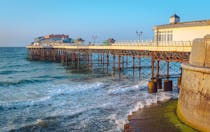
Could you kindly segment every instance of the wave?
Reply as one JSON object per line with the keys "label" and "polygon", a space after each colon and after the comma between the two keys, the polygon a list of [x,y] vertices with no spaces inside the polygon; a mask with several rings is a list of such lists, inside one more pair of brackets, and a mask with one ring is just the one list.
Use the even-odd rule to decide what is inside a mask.
{"label": "wave", "polygon": [[9,101],[9,102],[0,101],[0,111],[1,109],[4,110],[19,109],[23,109],[28,107],[42,105],[41,102],[43,102],[43,104],[47,106],[49,103],[49,102],[45,104],[44,101],[46,101],[50,99],[52,97],[48,96],[44,96],[46,97],[37,98],[36,100],[32,99],[22,100]]}
{"label": "wave", "polygon": [[13,81],[15,82],[5,81],[0,81],[0,86],[4,87],[13,86],[22,85],[27,84],[40,83],[45,82],[50,80],[46,80],[34,79],[23,79],[25,80]]}
{"label": "wave", "polygon": [[[178,97],[178,93],[168,92],[164,92],[163,91],[156,93],[152,94],[146,93],[147,92],[143,93],[143,95],[145,99],[137,102],[135,106],[134,104],[134,107],[131,109],[130,110],[128,113],[128,115],[132,115],[132,113],[139,110],[140,109],[144,108],[145,106],[149,106],[153,104],[156,104],[160,102],[164,102],[168,101],[172,99],[177,99]],[[127,118],[126,121],[127,123]]]}
{"label": "wave", "polygon": [[18,73],[29,72],[25,70],[3,70],[5,71],[0,71],[0,74],[5,75],[13,74]]}
{"label": "wave", "polygon": [[147,86],[147,80],[145,80],[140,82],[136,85],[132,86],[130,86],[126,85],[126,84],[122,86],[123,85],[117,86],[112,86],[117,88],[115,88],[110,90],[108,90],[108,94],[114,94],[112,95],[126,93],[131,91],[135,91],[139,90],[140,91],[144,90]]}
{"label": "wave", "polygon": [[26,67],[30,66],[30,64],[25,62],[17,64],[14,64],[6,65],[2,67],[3,69],[6,68],[13,68],[22,67]]}
{"label": "wave", "polygon": [[65,79],[70,77],[68,76],[53,76],[50,78],[59,79]]}
{"label": "wave", "polygon": [[127,123],[126,118],[127,117],[121,118],[119,119],[116,114],[111,114],[108,118],[116,124],[116,127],[117,131],[123,131],[124,127],[123,129],[124,124],[126,124]]}
{"label": "wave", "polygon": [[18,71],[11,70],[7,70],[5,71],[0,71],[0,74],[5,75],[17,73]]}
{"label": "wave", "polygon": [[[19,100],[18,99],[14,99],[9,101],[0,101],[0,109],[22,109],[35,105],[47,105],[51,102],[52,102],[58,97],[60,97],[68,95],[76,95],[77,93],[86,92],[91,92],[94,90],[101,88],[103,85],[103,83],[99,82],[95,82],[97,83],[87,84],[78,84],[80,85],[74,84],[73,85],[65,84],[54,85],[50,83],[43,84],[45,85],[41,87],[43,88],[46,87],[46,89],[45,93],[43,93],[38,97],[33,98],[33,96],[28,95],[24,95],[22,96],[26,96],[31,98],[23,98]],[[52,99],[51,101],[47,101],[51,99]],[[27,80],[26,82],[28,82]],[[29,82],[31,82],[30,80]],[[33,80],[32,82],[34,82]]]}
{"label": "wave", "polygon": [[52,97],[56,97],[65,95],[72,94],[72,95],[75,94],[87,91],[92,92],[94,91],[92,90],[96,91],[94,90],[99,89],[104,86],[104,83],[100,82],[94,82],[96,83],[87,84],[89,83],[81,84],[70,84],[72,85],[66,84],[56,85],[50,86],[53,88],[49,91],[49,95]]}
{"label": "wave", "polygon": [[44,76],[40,76],[36,78],[47,78],[60,79],[64,79],[70,77],[66,75],[67,76],[63,75],[65,76],[56,76],[46,75],[42,75]]}
{"label": "wave", "polygon": [[[48,114],[51,116],[46,115],[46,116],[42,118],[40,118],[32,117],[34,118],[30,121],[32,122],[26,122],[27,118],[21,125],[12,125],[10,128],[6,127],[2,128],[3,130],[8,131],[14,131],[18,132],[27,131],[38,131],[41,129],[45,131],[51,131],[53,127],[53,129],[54,131],[61,128],[64,130],[72,130],[76,129],[82,131],[86,131],[86,129],[90,130],[89,129],[91,128],[87,128],[88,126],[89,124],[87,123],[91,123],[89,120],[97,120],[100,121],[101,119],[102,118],[96,119],[95,116],[96,115],[100,115],[104,112],[103,109],[107,107],[105,104],[99,106],[89,107],[83,108],[73,112],[67,112],[52,114]],[[88,122],[84,122],[87,118],[88,120]],[[99,126],[92,126],[97,128]],[[66,121],[68,125],[65,125]],[[69,123],[70,121],[70,125]]]}
{"label": "wave", "polygon": [[[126,116],[120,116],[115,113],[114,113],[109,116],[110,120],[114,120],[112,121],[117,125],[117,129],[120,131],[123,131],[124,124],[127,124],[128,122],[127,116],[132,114],[140,109],[144,109],[143,108],[151,105],[161,103],[159,102],[164,102],[169,101],[169,100],[178,98],[178,93],[172,92],[167,92],[159,91],[158,93],[150,94],[146,92],[148,91],[142,91],[141,93],[141,97],[136,99],[135,103],[129,103],[132,104],[130,108],[126,110],[124,110],[126,114],[124,115]],[[137,87],[139,86],[137,85],[136,85]],[[137,89],[138,91],[138,88]]]}

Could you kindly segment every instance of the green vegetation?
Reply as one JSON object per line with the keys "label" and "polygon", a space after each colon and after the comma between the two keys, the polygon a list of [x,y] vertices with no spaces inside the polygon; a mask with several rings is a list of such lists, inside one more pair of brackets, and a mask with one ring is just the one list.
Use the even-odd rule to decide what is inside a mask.
{"label": "green vegetation", "polygon": [[180,121],[176,114],[176,111],[178,100],[172,100],[167,103],[163,105],[164,110],[163,115],[165,118],[177,128],[181,131],[184,132],[196,132],[198,131],[188,126]]}

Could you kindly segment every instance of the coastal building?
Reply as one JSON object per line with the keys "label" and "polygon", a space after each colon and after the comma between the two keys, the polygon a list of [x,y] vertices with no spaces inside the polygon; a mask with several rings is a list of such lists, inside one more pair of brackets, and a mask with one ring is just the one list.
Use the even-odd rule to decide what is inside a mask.
{"label": "coastal building", "polygon": [[79,44],[83,44],[85,40],[81,38],[78,38],[73,41],[73,42],[78,45]]}
{"label": "coastal building", "polygon": [[158,42],[162,42],[179,41],[192,41],[197,38],[203,38],[206,34],[210,34],[210,20],[191,21],[187,22],[180,22],[180,17],[177,15],[175,14],[169,18],[169,24],[159,25],[153,27],[154,35],[154,41]]}
{"label": "coastal building", "polygon": [[108,46],[113,44],[117,41],[113,38],[109,38],[101,43],[103,44],[101,45]]}
{"label": "coastal building", "polygon": [[106,40],[109,46],[110,45],[112,44],[115,43],[116,40],[114,38],[110,38]]}
{"label": "coastal building", "polygon": [[51,35],[47,35],[35,38],[33,43],[31,44],[36,45],[63,45],[73,43],[73,39],[71,37],[70,39],[68,35],[60,34],[53,35],[55,34],[49,34]]}
{"label": "coastal building", "polygon": [[54,35],[55,34],[49,34],[51,35],[46,35],[42,37],[45,39],[56,38],[65,39],[70,37],[67,35],[62,34],[58,34]]}

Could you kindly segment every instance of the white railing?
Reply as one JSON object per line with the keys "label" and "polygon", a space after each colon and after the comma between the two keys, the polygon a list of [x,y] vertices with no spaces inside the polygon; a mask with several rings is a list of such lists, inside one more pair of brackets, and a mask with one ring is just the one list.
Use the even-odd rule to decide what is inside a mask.
{"label": "white railing", "polygon": [[116,46],[133,46],[131,45],[136,46],[157,46],[168,47],[179,46],[177,47],[183,46],[185,47],[192,46],[192,41],[172,41],[164,42],[158,41],[160,42],[156,41],[158,42],[150,41],[118,41],[114,43],[111,45]]}
{"label": "white railing", "polygon": [[82,44],[84,45],[79,45],[71,43],[43,43],[39,44],[39,45],[35,43],[30,46],[41,46],[45,47],[50,46],[48,47],[55,46],[75,46],[79,47],[88,46],[146,46],[163,47],[191,47],[192,45],[192,41],[170,41],[166,42],[158,41],[155,42],[150,40],[148,41],[118,41],[110,45],[104,45],[100,43],[89,45],[88,44],[86,45]]}

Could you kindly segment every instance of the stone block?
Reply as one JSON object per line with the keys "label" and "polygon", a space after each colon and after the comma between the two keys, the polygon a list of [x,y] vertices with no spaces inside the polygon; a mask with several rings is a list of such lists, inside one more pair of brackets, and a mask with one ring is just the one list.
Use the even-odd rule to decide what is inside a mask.
{"label": "stone block", "polygon": [[183,73],[182,75],[181,86],[178,104],[178,114],[181,120],[192,127],[202,131],[210,131],[210,125],[209,127],[210,121],[210,72],[210,68],[203,68],[190,65],[186,65],[182,64]]}
{"label": "stone block", "polygon": [[210,121],[210,35],[206,35],[203,39],[197,39],[193,41],[193,45],[190,57],[190,65],[184,64],[182,64],[183,73],[182,74],[181,86],[178,104],[177,111],[178,115],[182,121],[195,128],[201,131],[210,131],[210,125],[209,127]]}
{"label": "stone block", "polygon": [[206,52],[205,61],[205,67],[210,67],[210,35],[208,35],[204,37],[206,47],[206,51],[204,52]]}
{"label": "stone block", "polygon": [[205,50],[206,52],[205,46],[204,39],[196,39],[193,41],[192,50],[190,55],[190,59],[189,62],[191,65],[198,66],[204,66],[205,56]]}

